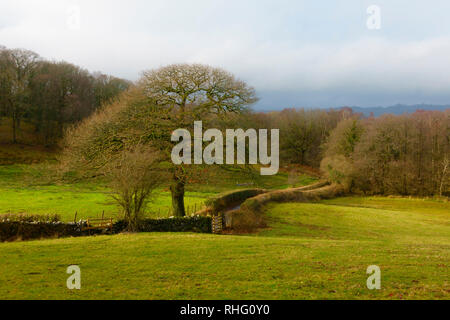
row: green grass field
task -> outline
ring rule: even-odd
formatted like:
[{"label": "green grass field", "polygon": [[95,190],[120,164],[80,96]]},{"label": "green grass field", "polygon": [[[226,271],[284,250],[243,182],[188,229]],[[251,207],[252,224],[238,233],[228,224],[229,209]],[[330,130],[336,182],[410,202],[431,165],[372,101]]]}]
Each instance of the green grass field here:
[{"label": "green grass field", "polygon": [[[16,166],[0,166],[0,214],[5,213],[48,214],[56,214],[60,215],[63,221],[72,221],[77,211],[77,220],[80,219],[98,217],[102,215],[104,210],[106,217],[111,217],[118,218],[119,209],[114,200],[111,192],[106,185],[99,183],[82,183],[63,185],[38,185],[40,184],[29,185],[25,183],[21,183],[24,172],[27,166]],[[169,216],[169,211],[171,204],[171,200],[170,191],[163,189],[159,189],[156,193],[154,198],[148,209],[148,215],[154,217],[158,216],[165,217]],[[217,192],[203,192],[188,191],[186,197],[186,206],[199,208],[203,206],[205,200]]]},{"label": "green grass field", "polygon": [[[41,214],[59,214],[63,221],[73,221],[77,211],[77,220],[82,219],[100,217],[105,211],[105,217],[119,218],[120,211],[112,197],[112,193],[106,184],[98,181],[72,184],[40,184],[39,180],[30,178],[29,171],[33,168],[28,165],[9,165],[0,167],[0,214],[10,213]],[[220,173],[211,181],[190,185],[186,191],[185,204],[190,213],[203,207],[207,199],[221,192],[235,189],[252,187],[275,188],[286,188],[292,186],[287,183],[287,174],[281,173],[275,177],[262,179],[258,181],[251,181],[238,175],[226,173]],[[166,187],[156,191],[154,197],[147,210],[147,217],[170,217],[171,199],[170,191]],[[308,185],[316,180],[312,178],[301,174],[295,182],[295,186]]]},{"label": "green grass field", "polygon": [[[133,234],[9,243],[0,243],[0,298],[5,299],[450,299],[449,269],[450,255],[450,203],[434,200],[417,200],[370,197],[366,198],[342,198],[314,204],[289,204],[269,205],[266,213],[269,227],[251,236],[229,236],[190,234]],[[74,292],[66,288],[66,267],[73,264],[81,267],[82,289]],[[381,290],[371,291],[366,288],[366,270],[369,265],[378,265],[381,269]]]}]

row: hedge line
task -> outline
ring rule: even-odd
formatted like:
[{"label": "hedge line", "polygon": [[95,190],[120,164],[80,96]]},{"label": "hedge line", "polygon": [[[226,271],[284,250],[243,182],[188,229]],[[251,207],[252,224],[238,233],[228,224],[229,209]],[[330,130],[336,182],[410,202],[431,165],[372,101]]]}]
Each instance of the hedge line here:
[{"label": "hedge line", "polygon": [[338,185],[327,185],[327,182],[320,182],[310,186],[273,191],[248,199],[242,204],[241,208],[254,211],[259,211],[266,204],[270,202],[302,202],[317,201],[322,199],[333,198],[344,193],[344,188]]},{"label": "hedge line", "polygon": [[239,210],[227,212],[225,215],[226,226],[237,232],[250,232],[255,229],[262,228],[266,226],[263,215],[265,205],[271,202],[306,202],[317,201],[322,199],[333,198],[344,193],[344,189],[340,186],[334,185],[327,185],[327,182],[320,182],[310,186],[280,190],[269,192],[247,199],[241,206]]},{"label": "hedge line", "polygon": [[[176,218],[160,219],[146,219],[140,222],[139,229],[140,232],[187,232],[208,233],[212,233],[212,221],[210,217],[203,217],[197,216],[195,217]],[[113,232],[118,233],[125,231],[127,226],[125,221],[122,220],[115,223],[113,228]]]},{"label": "hedge line", "polygon": [[44,238],[49,238],[73,236],[78,236],[82,235],[81,228],[81,224],[77,223],[47,222],[31,222],[5,221],[0,223],[0,241],[28,240]]},{"label": "hedge line", "polygon": [[230,209],[234,206],[240,205],[242,203],[247,199],[254,197],[261,194],[265,194],[266,190],[260,189],[242,189],[244,190],[232,191],[227,193],[221,194],[206,201],[206,205],[211,209],[213,214],[216,214],[224,210]]},{"label": "hedge line", "polygon": [[[87,223],[84,220],[77,223],[68,223],[49,221],[45,222],[39,221],[29,223],[28,219],[22,219],[25,221],[10,221],[6,220],[0,220],[0,241],[28,240],[46,238],[71,237],[76,237],[103,233],[103,230],[98,230],[82,231],[82,227]],[[159,219],[145,219],[140,223],[139,232],[185,232],[212,233],[212,222],[210,217],[191,217],[187,218]],[[113,224],[113,233],[119,233],[126,230],[126,223],[123,221],[119,221]]]}]

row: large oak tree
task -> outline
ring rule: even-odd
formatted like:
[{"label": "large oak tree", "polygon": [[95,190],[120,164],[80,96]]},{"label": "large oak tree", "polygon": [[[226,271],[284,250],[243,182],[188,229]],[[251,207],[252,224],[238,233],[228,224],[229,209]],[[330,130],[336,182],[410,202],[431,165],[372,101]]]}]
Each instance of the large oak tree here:
[{"label": "large oak tree", "polygon": [[172,132],[179,128],[193,130],[194,121],[201,121],[205,122],[218,116],[222,117],[229,113],[239,113],[245,110],[247,106],[257,101],[254,90],[244,82],[235,78],[232,74],[222,69],[198,64],[176,64],[144,72],[142,77],[132,89],[117,102],[97,113],[67,134],[65,159],[72,163],[78,163],[78,168],[93,168],[97,170],[116,157],[117,153],[134,145],[143,143],[150,145],[161,153],[161,158],[165,160],[161,170],[167,171],[170,177],[170,188],[172,195],[172,207],[174,216],[185,216],[184,195],[186,185],[191,174],[198,173],[201,166],[193,165],[176,165],[171,162],[171,151],[174,145],[171,139]]}]

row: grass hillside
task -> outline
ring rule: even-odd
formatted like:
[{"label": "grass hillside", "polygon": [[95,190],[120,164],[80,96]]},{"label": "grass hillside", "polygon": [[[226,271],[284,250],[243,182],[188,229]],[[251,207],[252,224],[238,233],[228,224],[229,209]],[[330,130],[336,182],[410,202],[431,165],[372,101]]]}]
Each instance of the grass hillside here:
[{"label": "grass hillside", "polygon": [[[100,181],[102,180],[69,184],[60,184],[44,181],[39,179],[40,174],[44,174],[43,168],[26,165],[15,164],[15,165],[0,166],[0,214],[7,213],[46,214],[59,214],[64,221],[72,221],[77,211],[77,219],[100,217],[105,211],[105,216],[116,218],[119,210],[106,183]],[[207,199],[219,193],[230,190],[253,187],[274,188],[286,188],[293,185],[308,185],[316,179],[304,174],[298,174],[295,179],[290,178],[288,173],[281,173],[274,177],[264,177],[254,181],[237,173],[219,171],[212,177],[211,181],[198,181],[188,185],[186,194],[185,203],[189,208],[190,212],[201,208]],[[168,217],[171,206],[171,195],[167,185],[156,191],[155,196],[147,211],[147,215],[151,217]]]},{"label": "grass hillside", "polygon": [[[269,205],[267,212],[269,228],[250,236],[225,236],[163,233],[108,236],[9,243],[0,243],[0,298],[13,299],[196,299],[422,299],[450,299],[449,267],[450,255],[450,204],[440,201],[379,198],[344,198],[315,204],[287,204]],[[66,267],[73,264],[79,265],[82,273],[82,290],[72,292],[66,288]],[[366,270],[369,265],[378,265],[381,269],[381,290],[371,291],[366,288]]]},{"label": "grass hillside", "polygon": [[342,240],[354,239],[361,240],[377,240],[389,242],[396,242],[411,239],[418,243],[438,240],[444,244],[450,245],[450,203],[437,200],[424,200],[394,199],[383,197],[348,197],[329,200],[323,200],[319,203],[289,203],[277,205],[268,205],[267,218],[271,227],[259,234],[266,236],[287,236]]}]

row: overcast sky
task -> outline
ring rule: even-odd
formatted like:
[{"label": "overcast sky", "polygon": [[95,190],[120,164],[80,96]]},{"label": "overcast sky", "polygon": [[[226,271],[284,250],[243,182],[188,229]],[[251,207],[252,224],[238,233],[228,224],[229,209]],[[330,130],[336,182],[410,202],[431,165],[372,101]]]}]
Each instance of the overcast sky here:
[{"label": "overcast sky", "polygon": [[[0,44],[10,48],[20,47],[32,50],[46,58],[71,62],[93,71],[99,71],[132,80],[138,79],[141,71],[172,63],[187,62],[203,63],[223,67],[255,87],[261,100],[255,109],[277,109],[287,107],[303,107],[370,106],[425,103],[450,104],[450,2],[446,0],[372,0],[328,0],[290,1],[238,0],[126,0],[0,0]],[[372,17],[370,27],[376,27],[376,13],[367,14],[367,8],[376,4],[381,10],[381,29],[369,29],[366,21]]]}]

